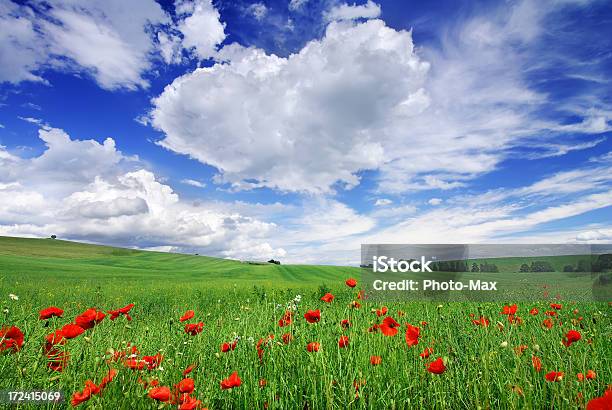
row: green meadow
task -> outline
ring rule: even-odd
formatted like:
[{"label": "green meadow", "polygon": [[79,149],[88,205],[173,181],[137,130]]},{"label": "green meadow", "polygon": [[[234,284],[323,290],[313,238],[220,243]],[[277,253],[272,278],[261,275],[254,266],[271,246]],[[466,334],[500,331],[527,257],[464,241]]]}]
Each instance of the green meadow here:
[{"label": "green meadow", "polygon": [[[118,373],[103,391],[78,406],[90,409],[141,409],[178,408],[180,404],[153,400],[148,396],[152,383],[172,388],[183,379],[182,371],[193,363],[198,367],[187,376],[194,379],[193,397],[200,401],[199,408],[222,409],[335,409],[428,408],[450,409],[546,408],[565,409],[584,408],[590,399],[602,395],[612,380],[612,327],[608,302],[578,302],[565,298],[526,302],[511,300],[499,302],[387,302],[388,314],[377,316],[384,302],[358,299],[358,289],[344,285],[347,278],[361,279],[360,268],[326,266],[253,264],[200,256],[140,251],[47,239],[0,238],[0,297],[2,326],[18,326],[25,334],[22,349],[0,353],[0,389],[62,391],[66,401],[56,404],[21,404],[17,408],[69,408],[72,394],[83,391],[87,379],[97,383],[113,368]],[[107,312],[132,303],[130,322],[123,315],[114,320],[105,319],[81,335],[57,347],[69,357],[62,372],[51,370],[43,349],[45,336],[73,321],[75,317],[91,307]],[[137,346],[136,360],[145,355],[163,354],[161,365],[151,369],[131,370],[117,353],[131,352],[131,346]],[[400,324],[394,337],[371,329],[381,324],[386,315]],[[409,347],[405,340],[406,322],[421,329],[417,344]],[[63,316],[39,321],[39,310],[54,305],[64,310]],[[236,370],[242,385],[224,391],[219,384]],[[204,322],[202,333],[191,336],[184,331],[185,323]],[[446,366],[442,374],[427,372],[427,365],[440,357]],[[304,312],[319,309],[322,315],[319,323],[306,323]],[[569,330],[579,331],[581,338],[567,347],[562,341]],[[291,325],[280,327],[278,322],[288,310],[294,313]],[[512,320],[501,313],[504,306],[519,304]],[[196,316],[182,324],[178,319],[188,310],[194,310]],[[597,377],[580,381],[577,374],[593,370]],[[552,371],[564,373],[555,381],[548,381],[544,375]],[[319,352],[307,352],[309,342],[321,343]],[[328,291],[336,297],[330,304],[319,300]],[[221,352],[221,344],[235,342],[235,350]],[[348,336],[348,346],[339,348],[339,337]],[[474,325],[473,320],[487,318],[488,326]],[[532,364],[535,356],[543,363],[539,372]],[[381,356],[381,364],[371,365],[371,356]],[[262,353],[259,359],[256,345],[263,337]],[[352,326],[344,329],[339,323],[347,318]],[[288,333],[293,339],[286,345],[281,337]],[[427,358],[420,357],[427,347],[433,350]],[[561,303],[562,309],[552,309],[549,303]],[[542,323],[551,320],[550,328]]]}]

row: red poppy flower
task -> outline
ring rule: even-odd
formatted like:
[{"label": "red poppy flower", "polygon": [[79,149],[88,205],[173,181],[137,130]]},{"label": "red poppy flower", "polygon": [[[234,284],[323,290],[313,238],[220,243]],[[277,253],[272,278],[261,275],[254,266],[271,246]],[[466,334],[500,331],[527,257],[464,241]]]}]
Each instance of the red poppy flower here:
[{"label": "red poppy flower", "polygon": [[386,315],[388,311],[388,308],[385,306],[384,306],[381,308],[376,310],[376,315],[379,317]]},{"label": "red poppy flower", "polygon": [[293,312],[289,311],[286,311],[281,319],[278,321],[278,325],[281,327],[291,325],[293,316]]},{"label": "red poppy flower", "polygon": [[72,397],[71,402],[72,406],[76,406],[90,399],[92,395],[99,393],[100,391],[99,387],[94,384],[90,379],[85,382],[85,389],[81,392],[75,392]]},{"label": "red poppy flower", "polygon": [[546,328],[551,329],[553,326],[553,321],[550,319],[545,319],[543,322],[543,324]]},{"label": "red poppy flower", "polygon": [[167,402],[171,399],[172,395],[170,388],[166,386],[162,386],[158,387],[155,387],[150,390],[148,394],[149,397],[157,401],[163,402]]},{"label": "red poppy flower", "polygon": [[540,372],[542,368],[542,363],[540,358],[536,356],[532,356],[532,364],[534,369],[538,372]]},{"label": "red poppy flower", "polygon": [[308,323],[314,323],[319,322],[321,318],[320,311],[320,310],[316,309],[318,310],[308,310],[304,315],[304,317]]},{"label": "red poppy flower", "polygon": [[289,344],[293,339],[293,337],[291,333],[287,333],[282,335],[282,339],[284,344]]},{"label": "red poppy flower", "polygon": [[528,349],[528,346],[526,345],[520,345],[516,347],[515,346],[514,350],[517,355],[521,355],[525,352],[524,351]]},{"label": "red poppy flower", "polygon": [[418,341],[420,333],[420,328],[409,324],[406,324],[407,327],[405,335],[405,339],[408,346],[414,346],[418,344]]},{"label": "red poppy flower", "polygon": [[390,316],[387,316],[383,321],[383,322],[379,327],[384,336],[393,336],[397,335],[400,325],[395,319]]},{"label": "red poppy flower", "polygon": [[475,325],[484,327],[488,327],[490,323],[489,319],[483,316],[479,316],[481,317],[477,320],[472,320],[472,323]]},{"label": "red poppy flower", "polygon": [[442,359],[443,358],[439,358],[434,361],[428,364],[427,366],[427,370],[431,373],[438,374],[442,374],[446,369],[446,367]]},{"label": "red poppy flower", "polygon": [[355,279],[351,278],[350,278],[346,280],[345,283],[348,287],[353,288],[357,285],[357,281]]},{"label": "red poppy flower", "polygon": [[538,309],[534,307],[535,308],[533,308],[528,312],[532,315],[537,315],[539,313]]},{"label": "red poppy flower", "polygon": [[49,349],[56,345],[61,345],[65,344],[66,340],[63,335],[61,330],[57,330],[53,333],[49,334],[45,337],[46,342],[45,347],[45,349]]},{"label": "red poppy flower", "polygon": [[180,317],[179,321],[182,322],[184,322],[193,318],[195,314],[196,313],[192,310],[187,310],[184,315]]},{"label": "red poppy flower", "polygon": [[24,340],[24,336],[22,331],[18,327],[14,326],[4,327],[0,329],[0,352],[5,351],[10,349],[14,352],[19,351],[23,345]]},{"label": "red poppy flower", "polygon": [[352,301],[349,305],[349,307],[356,309],[358,309],[362,306],[361,305],[360,303],[356,301]]},{"label": "red poppy flower", "polygon": [[39,318],[40,320],[44,320],[48,319],[52,317],[62,317],[62,316],[64,312],[63,310],[57,307],[53,306],[40,310],[39,314]]},{"label": "red poppy flower", "polygon": [[177,386],[179,392],[181,393],[185,393],[189,394],[193,392],[195,387],[194,380],[191,378],[186,378],[182,380],[181,380]]},{"label": "red poppy flower", "polygon": [[63,326],[61,330],[62,335],[67,339],[71,339],[77,337],[86,331],[81,326],[74,324],[68,324],[64,326]]},{"label": "red poppy flower", "polygon": [[147,364],[144,360],[134,359],[136,358],[132,358],[124,361],[124,366],[130,369],[135,370],[143,370]]},{"label": "red poppy flower", "polygon": [[256,346],[257,353],[260,360],[261,362],[263,359],[264,347],[268,345],[274,338],[274,334],[270,334],[270,335],[264,338],[260,338]]},{"label": "red poppy flower", "polygon": [[107,313],[111,315],[109,320],[114,320],[121,315],[122,315],[126,316],[127,320],[131,322],[131,315],[130,317],[129,312],[135,305],[132,303],[124,307],[114,310],[108,311]]},{"label": "red poppy flower", "polygon": [[546,374],[545,377],[546,380],[552,382],[557,382],[562,380],[564,375],[564,372],[560,372],[552,371]]},{"label": "red poppy flower", "polygon": [[348,336],[341,336],[339,339],[338,344],[339,348],[344,348],[348,346],[349,344],[349,340]]},{"label": "red poppy flower", "polygon": [[518,305],[514,304],[510,306],[504,306],[502,312],[500,312],[504,315],[514,315],[517,311],[517,306]]},{"label": "red poppy flower", "polygon": [[419,355],[422,358],[427,358],[434,352],[433,348],[429,347],[426,347],[423,352]]},{"label": "red poppy flower", "polygon": [[46,350],[46,355],[48,360],[47,364],[48,368],[54,371],[62,372],[68,362],[69,356],[68,352],[53,348]]},{"label": "red poppy flower", "polygon": [[198,334],[202,332],[204,326],[203,322],[197,322],[199,323],[187,324],[185,325],[185,329],[184,329],[186,333],[193,336]]},{"label": "red poppy flower", "polygon": [[547,316],[553,317],[557,316],[557,312],[555,311],[546,311],[545,314]]},{"label": "red poppy flower", "polygon": [[562,309],[562,305],[560,304],[552,303],[551,302],[550,307],[557,310],[561,310]]},{"label": "red poppy flower", "polygon": [[149,370],[155,369],[156,368],[161,364],[163,360],[163,356],[160,352],[155,355],[151,356],[143,356],[142,360],[146,363]]},{"label": "red poppy flower", "polygon": [[197,368],[197,364],[195,363],[191,364],[182,372],[183,377],[189,374],[195,369]]},{"label": "red poppy flower", "polygon": [[377,332],[380,327],[380,325],[378,324],[373,324],[372,326],[368,328],[368,332],[372,333]]},{"label": "red poppy flower", "polygon": [[108,383],[109,383],[113,380],[117,373],[117,370],[115,369],[110,369],[106,376],[104,376],[104,377],[99,385],[100,390],[104,389]]},{"label": "red poppy flower", "polygon": [[221,346],[221,351],[225,353],[226,352],[235,350],[235,349],[237,345],[237,340],[236,340],[231,343],[224,342]]},{"label": "red poppy flower", "polygon": [[584,379],[584,377],[583,373],[580,372],[576,374],[578,381],[582,382]]},{"label": "red poppy flower", "polygon": [[340,322],[342,328],[347,329],[351,327],[351,324],[349,320],[348,319],[344,319]]},{"label": "red poppy flower", "polygon": [[370,359],[370,364],[373,365],[380,365],[382,362],[382,357],[380,356],[371,356]]},{"label": "red poppy flower", "polygon": [[186,396],[181,404],[179,408],[179,410],[192,410],[196,409],[201,405],[201,401],[196,399],[196,398],[190,396]]},{"label": "red poppy flower", "polygon": [[326,293],[322,298],[321,296],[321,300],[325,302],[326,303],[331,303],[334,299],[335,298],[334,295],[330,293]]},{"label": "red poppy flower", "polygon": [[507,317],[510,324],[517,324],[519,325],[523,323],[523,321],[521,317],[512,315],[508,315]]},{"label": "red poppy flower", "polygon": [[99,323],[104,319],[106,315],[101,311],[99,311],[93,308],[90,308],[75,318],[75,324],[81,327],[86,330],[92,328]]},{"label": "red poppy flower", "polygon": [[229,377],[221,381],[221,389],[230,389],[235,387],[239,387],[241,384],[241,380],[236,371],[234,371]]},{"label": "red poppy flower", "polygon": [[307,344],[306,350],[309,352],[318,352],[320,348],[320,343],[316,342],[311,342]]},{"label": "red poppy flower", "polygon": [[587,379],[591,380],[596,378],[596,373],[592,370],[588,370],[586,374],[586,379]]},{"label": "red poppy flower", "polygon": [[112,368],[107,375],[103,379],[99,386],[98,386],[90,380],[85,381],[85,389],[81,392],[76,392],[73,394],[71,402],[72,406],[76,406],[90,399],[92,395],[100,394],[101,392],[106,386],[114,377],[116,375],[116,371]]},{"label": "red poppy flower", "polygon": [[581,339],[581,335],[578,331],[574,330],[569,330],[562,341],[565,346],[568,347],[573,343],[578,341]]},{"label": "red poppy flower", "polygon": [[589,401],[586,408],[588,410],[608,410],[612,408],[612,387],[608,387],[603,396],[594,398]]}]

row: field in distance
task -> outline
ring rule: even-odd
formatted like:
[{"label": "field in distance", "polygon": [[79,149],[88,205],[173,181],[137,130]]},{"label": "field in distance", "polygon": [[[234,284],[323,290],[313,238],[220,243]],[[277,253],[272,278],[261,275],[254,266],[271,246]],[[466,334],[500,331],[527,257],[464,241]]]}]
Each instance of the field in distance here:
[{"label": "field in distance", "polygon": [[312,286],[331,281],[337,281],[344,275],[359,275],[359,268],[317,265],[252,264],[233,260],[193,255],[135,250],[59,240],[4,237],[0,237],[0,278],[4,276],[4,281],[13,279],[37,281],[43,278],[47,282],[90,282],[98,284],[102,281],[120,281],[124,286],[145,281],[171,281],[176,284],[181,283],[214,283],[215,287],[222,287],[226,285],[272,285],[279,287]]}]

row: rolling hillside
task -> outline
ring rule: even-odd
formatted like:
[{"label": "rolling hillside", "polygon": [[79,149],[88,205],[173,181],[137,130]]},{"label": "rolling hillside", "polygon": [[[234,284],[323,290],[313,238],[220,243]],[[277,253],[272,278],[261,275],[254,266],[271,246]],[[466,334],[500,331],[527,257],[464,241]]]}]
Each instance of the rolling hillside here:
[{"label": "rolling hillside", "polygon": [[236,282],[273,283],[282,286],[286,285],[317,284],[360,272],[357,268],[305,265],[254,265],[237,261],[202,256],[134,250],[59,240],[4,237],[0,237],[0,277],[10,275],[35,280],[44,274],[45,280],[74,280],[97,281],[112,280],[129,281],[152,280],[171,280],[175,282],[203,282],[213,279],[217,285],[224,282],[231,284]]}]

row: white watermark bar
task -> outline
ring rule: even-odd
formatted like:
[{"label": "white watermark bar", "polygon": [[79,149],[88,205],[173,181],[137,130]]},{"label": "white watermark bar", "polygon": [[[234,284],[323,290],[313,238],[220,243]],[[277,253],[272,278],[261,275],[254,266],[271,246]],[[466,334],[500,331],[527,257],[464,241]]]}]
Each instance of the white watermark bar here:
[{"label": "white watermark bar", "polygon": [[542,300],[601,301],[607,302],[612,301],[612,244],[585,245],[579,244],[362,244],[361,249],[362,282],[367,300],[379,301],[384,300],[492,301],[525,300],[537,301]]}]

